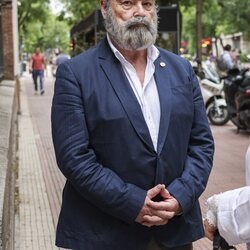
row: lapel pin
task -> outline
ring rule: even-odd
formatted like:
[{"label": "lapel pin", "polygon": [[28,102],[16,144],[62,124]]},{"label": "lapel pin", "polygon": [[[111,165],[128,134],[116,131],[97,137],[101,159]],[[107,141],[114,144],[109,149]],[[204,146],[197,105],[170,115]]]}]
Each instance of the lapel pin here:
[{"label": "lapel pin", "polygon": [[166,65],[164,62],[160,62],[160,66],[163,67],[167,66]]}]

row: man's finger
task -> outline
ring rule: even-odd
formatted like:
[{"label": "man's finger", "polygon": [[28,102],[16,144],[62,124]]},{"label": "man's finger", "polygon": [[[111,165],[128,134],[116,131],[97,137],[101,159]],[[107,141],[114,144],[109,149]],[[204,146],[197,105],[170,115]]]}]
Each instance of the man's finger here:
[{"label": "man's finger", "polygon": [[146,205],[151,208],[157,210],[169,210],[169,204],[165,201],[155,202],[151,200],[147,200]]},{"label": "man's finger", "polygon": [[158,185],[149,190],[148,189],[147,195],[150,199],[154,198],[156,196],[160,193],[162,189],[165,189],[165,185],[163,184],[158,184]]},{"label": "man's finger", "polygon": [[[160,210],[154,210],[153,212],[153,216],[157,216],[163,219],[164,220],[168,220],[174,217],[175,216],[175,212],[166,211]],[[144,220],[144,217],[143,218]]]},{"label": "man's finger", "polygon": [[164,225],[168,223],[168,219],[161,219],[163,218],[156,216],[152,216],[146,215],[143,217],[144,223],[143,221],[143,225],[145,224],[153,226],[151,225]]}]

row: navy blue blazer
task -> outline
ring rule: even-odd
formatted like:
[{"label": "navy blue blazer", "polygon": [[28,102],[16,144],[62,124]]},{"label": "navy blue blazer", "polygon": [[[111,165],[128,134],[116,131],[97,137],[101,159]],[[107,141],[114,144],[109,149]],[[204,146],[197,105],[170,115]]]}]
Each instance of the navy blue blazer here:
[{"label": "navy blue blazer", "polygon": [[[171,247],[186,244],[203,237],[203,230],[198,199],[204,190],[211,170],[214,146],[198,82],[190,64],[183,58],[159,48],[161,54],[155,62],[155,78],[160,99],[161,115],[157,151],[154,150],[153,144],[139,104],[122,69],[121,65],[110,49],[106,38],[95,47],[60,65],[57,72],[52,108],[52,132],[57,164],[67,180],[63,192],[63,199],[57,229],[56,246],[73,249],[100,250],[114,250],[118,249],[131,250],[143,250],[152,236],[163,245]],[[174,217],[166,226],[156,226],[149,228],[134,222],[143,205],[147,190],[160,183],[164,183],[169,191],[179,202],[183,210],[183,215]],[[166,67],[161,67],[161,62],[165,63]]]}]

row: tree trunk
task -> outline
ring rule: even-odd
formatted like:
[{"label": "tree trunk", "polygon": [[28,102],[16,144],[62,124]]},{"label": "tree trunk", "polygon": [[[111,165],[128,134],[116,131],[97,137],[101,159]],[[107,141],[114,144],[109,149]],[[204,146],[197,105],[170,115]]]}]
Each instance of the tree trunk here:
[{"label": "tree trunk", "polygon": [[196,32],[197,36],[196,40],[197,52],[197,58],[198,68],[198,72],[201,72],[202,68],[201,69],[202,55],[202,49],[201,45],[202,37],[202,0],[196,0]]}]

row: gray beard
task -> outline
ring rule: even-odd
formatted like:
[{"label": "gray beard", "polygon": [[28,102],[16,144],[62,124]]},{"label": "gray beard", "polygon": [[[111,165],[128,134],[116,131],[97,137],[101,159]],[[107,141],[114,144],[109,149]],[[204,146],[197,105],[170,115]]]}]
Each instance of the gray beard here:
[{"label": "gray beard", "polygon": [[107,8],[106,18],[104,21],[105,26],[107,31],[111,37],[117,44],[117,45],[126,50],[141,50],[147,48],[151,45],[155,43],[157,37],[158,19],[157,12],[155,8],[155,15],[152,22],[149,18],[145,17],[134,17],[130,19],[123,24],[119,24],[116,19],[113,15],[110,7]]}]

